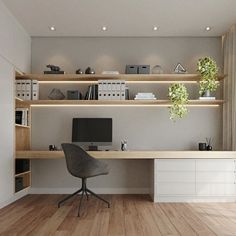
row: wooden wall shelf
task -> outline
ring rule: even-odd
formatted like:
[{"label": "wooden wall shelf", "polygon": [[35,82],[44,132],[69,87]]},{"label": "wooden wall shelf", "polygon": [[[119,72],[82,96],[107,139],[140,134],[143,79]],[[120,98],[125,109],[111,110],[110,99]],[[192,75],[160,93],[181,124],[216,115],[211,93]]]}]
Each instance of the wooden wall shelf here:
[{"label": "wooden wall shelf", "polygon": [[[79,75],[73,74],[55,75],[33,74],[26,74],[24,75],[19,75],[15,78],[18,79],[28,79],[37,80],[40,82],[64,82],[68,81],[81,82],[96,82],[101,79],[105,79],[124,80],[128,82],[168,82],[173,81],[188,82],[193,81],[191,82],[196,82],[200,80],[200,76],[197,74],[130,74],[108,75],[103,75],[99,74],[91,75]],[[221,80],[225,78],[225,76],[219,76],[218,79]]]},{"label": "wooden wall shelf", "polygon": [[15,174],[15,177],[26,175],[31,173],[31,171],[25,171],[27,172],[18,173],[20,174]]},{"label": "wooden wall shelf", "polygon": [[[72,106],[170,106],[171,104],[169,100],[117,100],[34,100],[32,101],[24,101],[27,103],[32,106],[67,106],[65,105]],[[190,100],[188,106],[203,106],[220,105],[224,103],[224,100]]]},{"label": "wooden wall shelf", "polygon": [[15,124],[15,127],[18,128],[30,128],[30,126],[23,125]]}]

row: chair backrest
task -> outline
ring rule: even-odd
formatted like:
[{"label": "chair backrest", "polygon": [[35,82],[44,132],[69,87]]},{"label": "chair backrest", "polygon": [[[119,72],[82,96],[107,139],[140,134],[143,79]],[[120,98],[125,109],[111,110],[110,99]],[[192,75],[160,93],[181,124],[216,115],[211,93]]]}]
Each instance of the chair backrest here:
[{"label": "chair backrest", "polygon": [[89,154],[80,147],[74,144],[68,143],[64,143],[61,145],[65,155],[67,167],[68,171],[74,176],[78,176],[79,173],[78,173],[80,165],[84,165],[82,164],[94,158],[89,155]]}]

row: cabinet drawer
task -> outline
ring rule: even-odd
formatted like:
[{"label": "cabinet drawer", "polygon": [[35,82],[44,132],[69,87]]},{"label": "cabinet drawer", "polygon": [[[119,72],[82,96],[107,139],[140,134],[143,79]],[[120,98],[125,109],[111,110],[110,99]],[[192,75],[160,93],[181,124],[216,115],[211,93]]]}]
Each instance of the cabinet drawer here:
[{"label": "cabinet drawer", "polygon": [[194,183],[195,181],[195,172],[183,172],[177,171],[179,172],[169,171],[170,172],[157,171],[155,175],[155,181],[159,183],[171,182],[176,183],[176,182],[185,183]]},{"label": "cabinet drawer", "polygon": [[183,160],[179,159],[177,160],[171,159],[169,160],[155,160],[155,170],[158,171],[158,170],[161,171],[195,171],[195,160]]},{"label": "cabinet drawer", "polygon": [[196,160],[196,171],[234,171],[235,169],[235,165],[234,160],[226,160],[228,159],[220,160],[212,160],[206,159],[208,160]]},{"label": "cabinet drawer", "polygon": [[196,185],[196,189],[197,195],[206,196],[226,196],[235,195],[235,184],[217,184],[201,183],[197,183]]},{"label": "cabinet drawer", "polygon": [[157,195],[194,195],[195,193],[195,184],[193,183],[156,183],[155,187],[155,191]]},{"label": "cabinet drawer", "polygon": [[196,182],[199,183],[230,183],[234,184],[235,182],[235,173],[231,171],[232,172],[206,172],[202,171],[204,172],[196,172]]}]

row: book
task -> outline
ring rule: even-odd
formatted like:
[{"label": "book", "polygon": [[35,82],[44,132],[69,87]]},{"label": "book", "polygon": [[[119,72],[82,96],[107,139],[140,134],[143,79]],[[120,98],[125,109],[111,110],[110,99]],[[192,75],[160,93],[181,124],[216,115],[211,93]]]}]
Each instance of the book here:
[{"label": "book", "polygon": [[29,109],[27,108],[16,108],[15,113],[15,122],[16,124],[28,126],[29,124]]}]

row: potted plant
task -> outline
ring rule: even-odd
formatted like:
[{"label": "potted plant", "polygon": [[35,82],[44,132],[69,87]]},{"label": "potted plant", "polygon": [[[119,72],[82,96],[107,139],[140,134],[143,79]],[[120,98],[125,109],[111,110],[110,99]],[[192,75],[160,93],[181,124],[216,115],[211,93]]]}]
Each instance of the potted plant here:
[{"label": "potted plant", "polygon": [[200,96],[210,97],[210,93],[216,91],[219,85],[219,83],[217,80],[218,68],[216,63],[213,59],[209,57],[205,57],[198,60],[197,67],[197,72],[199,72],[201,77],[200,82],[200,90],[199,92]]},{"label": "potted plant", "polygon": [[175,83],[170,86],[168,90],[168,96],[172,104],[170,108],[170,119],[174,121],[176,121],[177,118],[183,118],[188,112],[186,105],[188,104],[188,99],[189,95],[186,88],[183,84],[177,83]]}]

